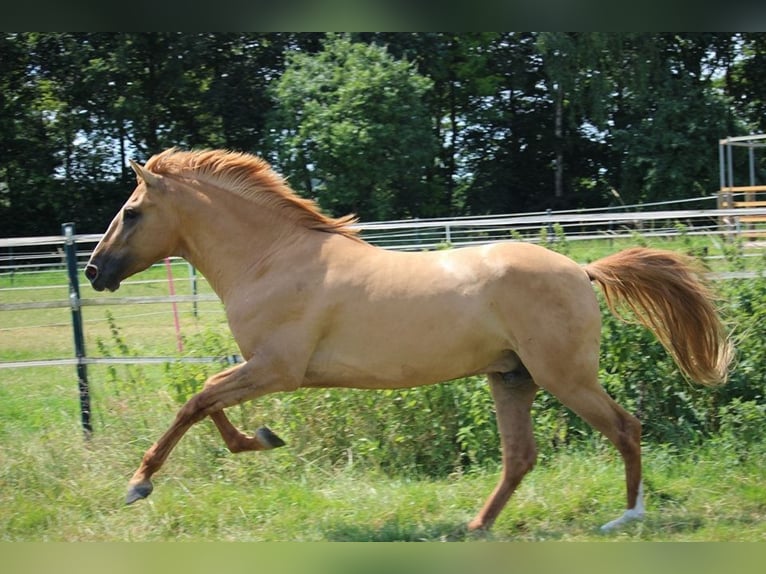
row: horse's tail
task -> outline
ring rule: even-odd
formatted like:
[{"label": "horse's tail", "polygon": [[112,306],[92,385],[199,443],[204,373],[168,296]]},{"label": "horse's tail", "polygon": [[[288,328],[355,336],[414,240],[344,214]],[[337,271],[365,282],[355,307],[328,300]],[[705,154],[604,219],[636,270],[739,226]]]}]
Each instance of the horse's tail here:
[{"label": "horse's tail", "polygon": [[589,278],[601,286],[609,309],[617,317],[627,321],[624,312],[625,308],[630,309],[639,323],[650,329],[672,356],[683,373],[689,378],[703,385],[715,385],[725,383],[733,354],[733,348],[716,309],[713,294],[701,279],[699,269],[692,259],[670,251],[644,248],[631,248],[606,257],[589,264],[584,268]]}]

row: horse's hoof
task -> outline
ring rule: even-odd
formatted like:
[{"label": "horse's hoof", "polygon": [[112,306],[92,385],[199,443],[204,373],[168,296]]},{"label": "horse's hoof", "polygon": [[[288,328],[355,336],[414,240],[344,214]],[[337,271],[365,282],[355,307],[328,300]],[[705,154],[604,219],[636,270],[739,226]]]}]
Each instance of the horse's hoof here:
[{"label": "horse's hoof", "polygon": [[126,499],[126,505],[129,505],[139,500],[147,498],[151,493],[153,489],[153,486],[151,482],[147,481],[142,483],[136,484],[129,487]]},{"label": "horse's hoof", "polygon": [[269,449],[277,448],[285,445],[286,443],[278,436],[267,427],[263,426],[256,430],[255,434],[259,441]]},{"label": "horse's hoof", "polygon": [[475,518],[465,526],[466,531],[472,533],[477,532],[479,533],[484,532],[488,532],[492,526],[482,520]]},{"label": "horse's hoof", "polygon": [[627,524],[638,520],[642,520],[644,516],[644,511],[642,507],[638,509],[630,509],[625,511],[622,516],[605,524],[599,528],[602,533],[609,533],[621,528]]}]

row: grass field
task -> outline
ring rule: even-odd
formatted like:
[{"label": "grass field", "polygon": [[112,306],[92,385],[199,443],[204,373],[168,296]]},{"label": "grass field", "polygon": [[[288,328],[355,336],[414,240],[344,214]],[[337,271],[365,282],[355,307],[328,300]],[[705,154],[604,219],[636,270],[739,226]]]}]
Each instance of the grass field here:
[{"label": "grass field", "polygon": [[[328,461],[303,441],[289,439],[287,447],[266,453],[228,454],[211,423],[201,422],[186,435],[155,480],[156,491],[149,499],[128,507],[122,505],[126,483],[147,447],[166,429],[178,407],[165,366],[90,366],[94,436],[84,442],[79,424],[76,378],[73,366],[0,370],[0,541],[167,541],[171,540],[304,541],[546,541],[693,541],[766,541],[766,442],[744,446],[729,437],[697,447],[645,445],[644,454],[648,518],[617,533],[602,535],[597,527],[620,514],[624,503],[623,469],[616,451],[601,440],[584,440],[547,457],[529,474],[489,535],[468,534],[463,528],[495,486],[497,467],[433,478],[386,473],[362,464],[350,452],[347,461]],[[176,342],[170,304],[84,308],[88,356],[128,354],[174,356]],[[73,353],[69,309],[0,312],[0,361],[70,357]],[[179,305],[182,329],[187,340],[219,332],[233,353],[220,303],[203,303],[196,319],[189,304]],[[32,289],[52,284],[65,285],[66,278],[60,273],[13,278],[14,291],[0,291],[0,303],[66,298],[66,290]],[[260,413],[279,413],[279,396],[231,410],[233,420],[252,430],[254,424],[268,424],[282,435],[278,420],[260,420]],[[166,284],[126,284],[117,295],[98,295],[83,286],[83,297],[123,297],[168,293]],[[577,258],[592,259],[616,246],[594,246]],[[163,278],[165,270],[157,267],[136,279]],[[175,279],[179,293],[190,292],[181,270]],[[308,411],[318,408],[309,391],[300,397]],[[0,288],[11,287],[9,277],[0,277]],[[120,337],[128,348],[120,350]]]},{"label": "grass field", "polygon": [[[147,500],[125,508],[122,501],[125,485],[144,448],[171,417],[130,415],[133,424],[104,417],[91,443],[83,443],[74,415],[75,400],[57,401],[36,395],[37,389],[30,389],[25,400],[8,401],[9,391],[3,391],[0,463],[0,538],[7,541],[443,541],[485,540],[502,541],[591,541],[614,540],[657,541],[766,541],[766,480],[762,454],[754,453],[744,461],[717,445],[686,452],[649,448],[645,453],[648,517],[620,532],[603,536],[597,526],[617,516],[623,504],[622,469],[612,448],[589,445],[546,461],[528,476],[489,536],[465,533],[464,526],[494,486],[496,472],[486,471],[440,479],[408,479],[347,467],[331,468],[304,458],[290,446],[267,454],[228,455],[210,424],[202,423],[186,436],[156,480],[156,492]],[[67,388],[41,381],[38,386],[62,396]]]}]

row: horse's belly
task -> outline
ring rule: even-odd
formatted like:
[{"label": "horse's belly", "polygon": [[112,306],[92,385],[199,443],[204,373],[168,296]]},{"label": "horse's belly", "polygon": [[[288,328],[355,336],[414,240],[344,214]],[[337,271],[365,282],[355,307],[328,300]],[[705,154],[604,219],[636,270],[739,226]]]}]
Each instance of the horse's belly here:
[{"label": "horse's belly", "polygon": [[487,371],[493,364],[501,364],[508,353],[501,341],[474,333],[469,337],[461,337],[454,333],[452,337],[446,338],[411,332],[387,335],[380,333],[366,336],[359,333],[345,344],[331,342],[319,346],[310,363],[306,376],[305,386],[327,387],[382,388],[403,388],[437,383]]},{"label": "horse's belly", "polygon": [[350,365],[335,365],[335,368],[327,370],[316,370],[308,372],[303,387],[326,388],[334,387],[345,388],[370,389],[388,389],[407,388],[437,383],[451,378],[435,378],[431,375],[426,375],[420,371],[403,366],[397,374],[388,369],[374,372],[365,368],[357,369]]}]

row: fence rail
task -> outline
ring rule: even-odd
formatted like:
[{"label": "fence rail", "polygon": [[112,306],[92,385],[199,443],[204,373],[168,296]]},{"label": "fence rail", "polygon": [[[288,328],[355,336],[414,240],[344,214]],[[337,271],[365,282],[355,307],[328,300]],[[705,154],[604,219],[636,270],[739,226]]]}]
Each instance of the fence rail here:
[{"label": "fence rail", "polygon": [[48,359],[13,361],[4,362],[0,363],[0,369],[11,369],[35,367],[75,366],[82,365],[109,365],[166,364],[170,363],[201,364],[213,363],[234,364],[243,361],[239,355],[230,355],[222,357],[204,356],[192,357],[93,357],[54,359]]},{"label": "fence rail", "polygon": [[[197,295],[179,295],[157,296],[129,297],[113,297],[101,299],[80,299],[78,304],[82,307],[93,306],[104,306],[136,304],[181,303],[193,303],[219,300],[217,296],[209,294],[199,294]],[[38,309],[67,308],[71,307],[72,303],[68,300],[54,300],[33,302],[11,303],[0,303],[0,311],[12,311]]]},{"label": "fence rail", "polygon": [[[543,234],[572,241],[592,239],[614,239],[631,237],[639,230],[643,236],[672,237],[682,234],[730,237],[739,235],[753,228],[740,220],[742,209],[659,209],[651,211],[637,210],[635,206],[623,206],[615,209],[540,213],[445,219],[409,220],[366,223],[357,226],[363,239],[381,247],[398,250],[428,250],[448,246],[459,247],[508,240],[540,241]],[[83,425],[88,435],[90,430],[85,411],[88,407],[86,367],[90,365],[113,364],[135,364],[237,362],[238,357],[86,357],[84,351],[77,343],[84,335],[77,333],[77,322],[82,330],[82,318],[77,318],[82,307],[166,303],[175,304],[218,301],[217,295],[196,292],[196,275],[190,274],[195,286],[193,295],[164,295],[137,297],[80,297],[77,276],[102,234],[67,235],[62,229],[62,235],[26,238],[0,238],[0,278],[48,271],[67,267],[70,285],[0,288],[0,295],[26,289],[69,289],[69,298],[41,301],[0,302],[0,312],[71,308],[77,355],[72,358],[12,361],[0,362],[0,369],[60,366],[77,366],[83,412]],[[712,280],[756,277],[755,273],[745,272],[709,274]],[[716,196],[672,202],[676,205],[689,200],[699,203],[716,202]],[[766,207],[748,209],[746,214],[766,217]],[[124,284],[142,284],[165,281],[131,280]]]},{"label": "fence rail", "polygon": [[[541,228],[553,233],[555,228],[569,241],[627,237],[640,230],[645,235],[660,237],[680,234],[679,224],[687,227],[683,232],[693,235],[717,235],[730,237],[743,234],[749,227],[739,220],[743,215],[743,209],[688,209],[682,210],[602,212],[551,212],[531,214],[459,219],[385,222],[364,224],[359,226],[362,237],[369,242],[391,249],[411,250],[432,249],[445,245],[464,246],[520,238],[529,241],[538,241]],[[747,209],[747,216],[766,216],[766,207]]]},{"label": "fence rail", "polygon": [[[670,235],[679,231],[673,225],[681,221],[690,227],[689,232],[719,235],[741,233],[744,227],[739,220],[744,214],[742,209],[731,208],[721,209],[716,208],[717,195],[649,205],[659,207],[684,203],[709,204],[711,208],[691,209],[657,209],[647,210],[645,206],[624,206],[594,210],[564,211],[439,219],[405,220],[361,223],[356,225],[365,241],[391,249],[430,249],[446,243],[453,245],[466,245],[496,240],[500,238],[511,239],[518,234],[532,242],[540,230],[557,224],[569,240],[629,236],[636,229]],[[41,254],[39,250],[19,252],[18,248],[62,246],[63,236],[54,236],[26,238],[0,238],[0,267],[0,271],[63,265],[63,254],[61,250]],[[82,234],[75,237],[78,245],[95,245],[101,238],[102,234]],[[747,209],[747,216],[766,216],[766,207]],[[80,250],[77,258],[88,258],[89,250]]]}]

